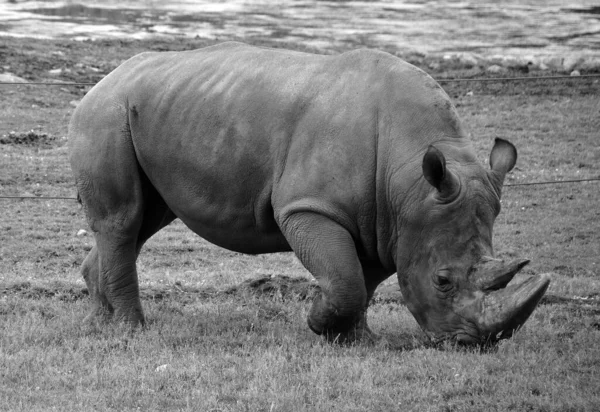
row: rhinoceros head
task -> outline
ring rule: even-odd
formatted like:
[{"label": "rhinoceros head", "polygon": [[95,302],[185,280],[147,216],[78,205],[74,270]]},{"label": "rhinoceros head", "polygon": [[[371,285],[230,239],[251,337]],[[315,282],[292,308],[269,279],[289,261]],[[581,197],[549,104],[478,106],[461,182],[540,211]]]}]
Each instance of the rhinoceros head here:
[{"label": "rhinoceros head", "polygon": [[522,325],[532,312],[548,287],[549,279],[544,275],[535,276],[518,285],[508,285],[515,274],[527,264],[528,260],[508,262],[493,258],[492,231],[494,221],[500,210],[500,193],[505,174],[514,167],[517,155],[515,147],[505,140],[497,139],[490,157],[491,170],[487,170],[478,163],[447,161],[443,153],[434,146],[429,147],[422,160],[422,172],[427,183],[423,182],[424,191],[417,203],[423,207],[413,207],[401,217],[403,232],[398,235],[396,260],[399,283],[409,309],[427,335],[435,340],[454,339],[463,343],[484,343],[511,336],[513,331]]}]

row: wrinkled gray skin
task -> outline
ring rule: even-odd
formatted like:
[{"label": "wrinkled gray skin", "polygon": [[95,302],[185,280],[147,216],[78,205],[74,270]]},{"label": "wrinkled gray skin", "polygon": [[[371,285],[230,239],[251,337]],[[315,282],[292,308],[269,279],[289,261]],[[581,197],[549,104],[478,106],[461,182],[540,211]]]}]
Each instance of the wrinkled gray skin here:
[{"label": "wrinkled gray skin", "polygon": [[396,272],[407,305],[425,332],[434,339],[455,339],[461,342],[481,342],[508,336],[527,319],[548,286],[549,280],[539,275],[520,285],[505,287],[513,276],[527,261],[506,263],[492,258],[492,225],[500,209],[500,194],[505,174],[513,168],[517,154],[512,144],[497,138],[490,157],[490,169],[481,166],[460,125],[454,107],[438,84],[422,71],[386,53],[364,50],[329,56],[253,47],[237,43],[227,43],[194,51],[139,54],[123,64],[90,90],[74,113],[69,129],[70,159],[81,200],[97,243],[81,266],[94,306],[88,319],[109,315],[136,325],[145,322],[139,296],[136,259],[145,241],[177,217],[204,239],[230,250],[252,254],[293,251],[318,281],[322,292],[314,301],[307,323],[314,332],[338,339],[372,338],[364,313],[378,284]]}]

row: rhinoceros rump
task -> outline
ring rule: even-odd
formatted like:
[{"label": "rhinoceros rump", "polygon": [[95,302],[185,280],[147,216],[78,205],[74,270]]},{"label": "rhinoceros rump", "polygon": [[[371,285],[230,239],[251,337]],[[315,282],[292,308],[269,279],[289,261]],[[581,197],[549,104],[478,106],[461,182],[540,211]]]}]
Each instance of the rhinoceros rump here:
[{"label": "rhinoceros rump", "polygon": [[518,153],[512,144],[496,138],[487,171],[477,160],[448,97],[433,79],[417,68],[385,53],[365,50],[326,56],[227,43],[199,50],[182,52],[144,53],[125,62],[94,87],[75,110],[69,127],[70,159],[80,197],[96,242],[81,267],[94,305],[88,319],[107,315],[135,324],[143,323],[135,261],[145,241],[177,217],[201,237],[222,247],[249,254],[293,251],[322,287],[307,320],[312,331],[333,338],[371,337],[364,314],[377,285],[396,271],[407,305],[425,332],[435,339],[456,339],[462,342],[480,342],[508,336],[526,320],[549,285],[549,279],[538,275],[519,285],[508,284],[525,261],[507,263],[493,258],[492,225],[500,209],[500,194],[505,174],[513,168]]}]

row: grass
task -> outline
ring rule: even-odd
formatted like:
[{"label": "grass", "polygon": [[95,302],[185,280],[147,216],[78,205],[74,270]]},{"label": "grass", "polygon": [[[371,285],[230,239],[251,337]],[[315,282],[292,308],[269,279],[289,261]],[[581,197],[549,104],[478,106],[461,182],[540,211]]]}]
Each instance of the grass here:
[{"label": "grass", "polygon": [[[247,256],[223,250],[198,238],[177,221],[150,239],[139,259],[142,295],[149,326],[132,332],[120,325],[81,326],[88,304],[78,269],[93,241],[89,234],[77,236],[79,229],[87,229],[83,214],[74,201],[42,200],[0,200],[0,410],[82,410],[345,411],[382,410],[423,411],[594,411],[600,409],[600,257],[599,182],[506,188],[495,230],[496,252],[502,256],[526,256],[533,259],[525,274],[552,272],[552,283],[547,296],[520,332],[487,352],[451,346],[431,347],[404,306],[392,299],[379,299],[369,311],[371,327],[386,339],[382,344],[330,345],[308,330],[305,319],[310,303],[295,293],[262,294],[236,287],[246,280],[282,275],[307,280],[311,277],[291,254]],[[600,177],[600,122],[599,83],[589,80],[577,82],[476,85],[445,84],[472,136],[475,149],[485,162],[495,136],[509,138],[519,149],[519,163],[507,183]],[[17,86],[0,90],[0,135],[34,132],[55,137],[50,144],[5,144],[0,146],[0,194],[75,196],[63,138],[73,102],[81,98],[86,88]],[[0,58],[7,57],[12,72],[33,81],[48,77],[47,70],[83,63],[79,73],[64,74],[64,80],[96,80],[128,56],[147,48],[185,48],[199,45],[193,42],[33,42],[0,38]],[[435,76],[460,75],[456,68],[442,68]]]},{"label": "grass", "polygon": [[[53,299],[32,302],[13,296],[3,302],[4,334],[0,341],[2,349],[1,373],[4,385],[0,392],[3,403],[11,409],[36,409],[163,410],[168,409],[211,410],[561,410],[594,410],[598,404],[597,391],[599,359],[594,348],[598,338],[577,321],[565,328],[565,314],[551,306],[542,306],[521,333],[488,354],[449,346],[439,349],[415,345],[408,349],[362,346],[342,347],[330,345],[314,337],[304,326],[304,304],[238,297],[213,301],[195,301],[184,305],[173,299],[163,302],[145,302],[151,325],[144,330],[133,333],[119,325],[106,325],[101,328],[82,328],[79,321],[86,302],[63,302]],[[416,334],[416,326],[404,309],[393,303],[375,306],[372,314],[378,327],[403,327],[408,334]]]}]

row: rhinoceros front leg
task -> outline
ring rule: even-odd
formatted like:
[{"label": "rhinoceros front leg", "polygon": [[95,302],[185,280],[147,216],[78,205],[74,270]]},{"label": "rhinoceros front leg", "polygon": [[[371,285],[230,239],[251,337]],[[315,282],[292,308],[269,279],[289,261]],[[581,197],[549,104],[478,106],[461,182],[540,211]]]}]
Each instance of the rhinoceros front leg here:
[{"label": "rhinoceros front leg", "polygon": [[343,341],[370,338],[370,331],[366,325],[365,314],[367,306],[368,294],[361,266],[353,239],[349,232],[339,224],[325,216],[310,212],[300,212],[289,215],[282,224],[282,230],[292,248],[302,263],[318,281],[320,286],[320,293],[314,300],[308,318],[308,325],[316,334],[325,335],[328,339]]},{"label": "rhinoceros front leg", "polygon": [[[367,308],[370,303],[379,284],[389,277],[391,274],[379,265],[368,262],[363,262],[362,267],[367,293]],[[357,329],[364,330],[369,339],[374,342],[379,340],[381,337],[372,332],[367,323],[367,312],[366,308],[361,317],[360,317]]]}]

